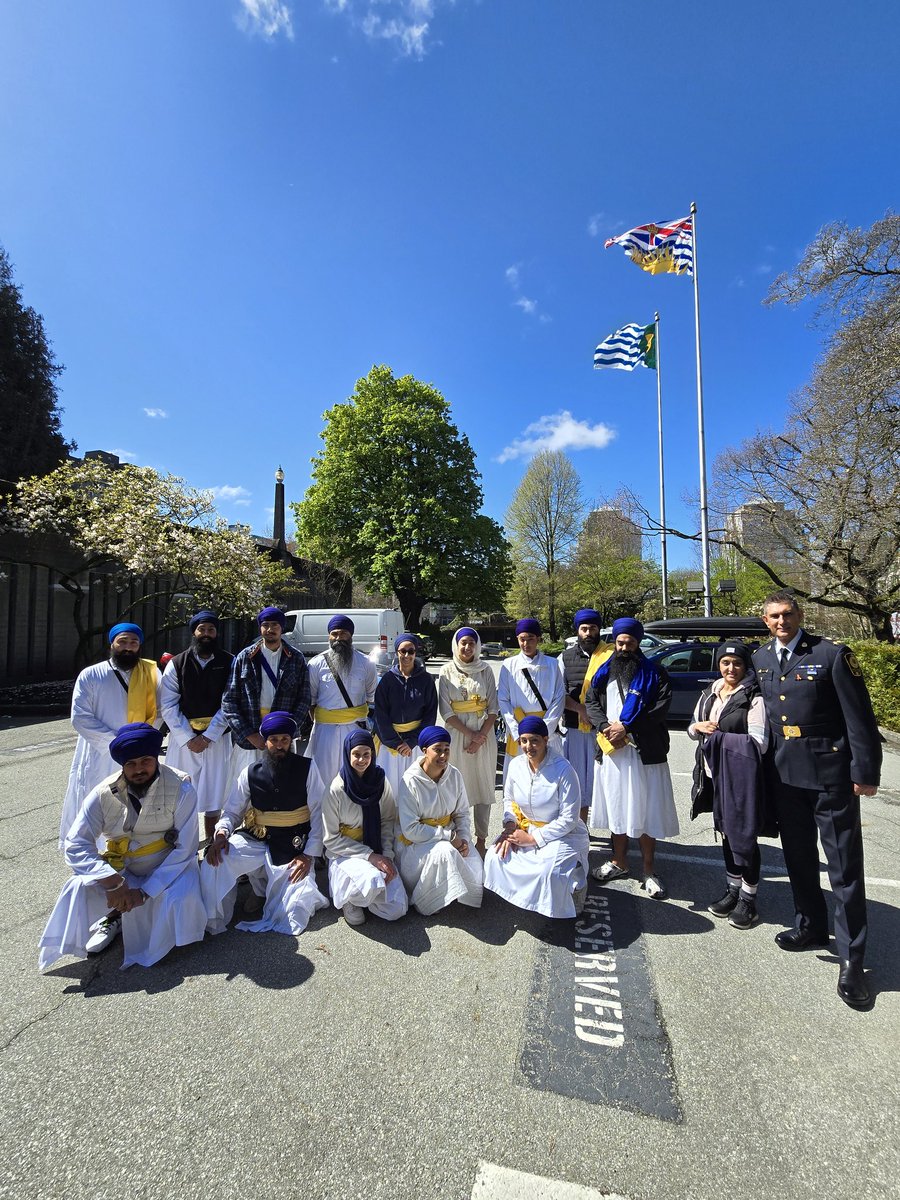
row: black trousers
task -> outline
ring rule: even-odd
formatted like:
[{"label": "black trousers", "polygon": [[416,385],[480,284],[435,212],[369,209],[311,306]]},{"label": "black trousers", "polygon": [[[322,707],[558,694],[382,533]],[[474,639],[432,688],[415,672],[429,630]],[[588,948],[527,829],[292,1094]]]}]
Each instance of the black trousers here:
[{"label": "black trousers", "polygon": [[744,865],[738,865],[734,858],[727,838],[723,833],[722,838],[722,846],[726,872],[733,876],[739,876],[749,885],[758,885],[761,872],[761,854],[758,843],[754,845],[754,849],[748,862]]},{"label": "black trousers", "polygon": [[820,884],[817,833],[821,840],[835,902],[834,929],[837,954],[842,959],[862,963],[865,950],[867,927],[863,849],[860,819],[860,803],[851,786],[839,792],[825,792],[794,787],[779,781],[775,787],[775,803],[783,850],[794,899],[796,928],[809,929],[816,937],[827,938],[828,924],[826,901]]}]

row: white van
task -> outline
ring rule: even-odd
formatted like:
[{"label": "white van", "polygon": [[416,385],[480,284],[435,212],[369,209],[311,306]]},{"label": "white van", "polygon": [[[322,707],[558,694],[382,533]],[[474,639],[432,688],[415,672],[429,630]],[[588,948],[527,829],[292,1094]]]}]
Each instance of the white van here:
[{"label": "white van", "polygon": [[327,628],[328,622],[340,610],[353,621],[355,628],[353,639],[354,648],[365,654],[377,649],[392,652],[395,638],[404,631],[403,616],[400,610],[383,609],[363,609],[293,610],[286,612],[287,622],[285,632],[286,640],[309,658],[328,649],[329,644]]}]

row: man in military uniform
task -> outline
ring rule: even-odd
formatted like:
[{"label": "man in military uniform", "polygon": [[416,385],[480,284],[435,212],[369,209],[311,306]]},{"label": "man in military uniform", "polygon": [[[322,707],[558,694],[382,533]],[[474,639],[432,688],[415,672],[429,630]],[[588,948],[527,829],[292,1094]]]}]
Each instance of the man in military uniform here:
[{"label": "man in military uniform", "polygon": [[802,629],[802,611],[790,591],[771,594],[764,603],[764,619],[774,638],[756,651],[753,660],[773,734],[774,788],[776,813],[796,910],[795,926],[778,934],[775,941],[786,951],[828,944],[827,908],[819,879],[817,828],[822,843],[835,900],[835,942],[841,965],[837,993],[851,1007],[867,1007],[870,996],[863,971],[867,927],[859,796],[875,796],[879,782],[882,753],[877,723],[858,662],[848,648]]}]

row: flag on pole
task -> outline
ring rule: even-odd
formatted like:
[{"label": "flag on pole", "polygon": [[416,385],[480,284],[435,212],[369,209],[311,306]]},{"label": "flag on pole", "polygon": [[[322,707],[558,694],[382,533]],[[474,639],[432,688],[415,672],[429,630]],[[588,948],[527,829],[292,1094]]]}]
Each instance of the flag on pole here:
[{"label": "flag on pole", "polygon": [[644,326],[634,323],[630,323],[609,336],[598,345],[594,353],[594,369],[607,367],[626,370],[632,370],[639,365],[655,370],[657,366],[655,324]]},{"label": "flag on pole", "polygon": [[652,274],[669,273],[693,275],[693,218],[689,216],[683,219],[663,224],[649,224],[637,227],[605,241],[605,248],[615,245],[622,246],[627,256],[643,270]]}]

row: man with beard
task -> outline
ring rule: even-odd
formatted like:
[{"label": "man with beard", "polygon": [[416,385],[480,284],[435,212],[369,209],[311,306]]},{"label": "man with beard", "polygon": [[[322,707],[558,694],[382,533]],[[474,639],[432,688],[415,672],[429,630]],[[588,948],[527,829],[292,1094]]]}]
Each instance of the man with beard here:
[{"label": "man with beard", "polygon": [[613,652],[613,647],[605,643],[601,645],[599,637],[599,614],[595,609],[585,608],[577,611],[573,622],[577,638],[576,644],[567,648],[557,657],[565,693],[563,724],[566,731],[563,746],[563,754],[575,770],[581,787],[581,819],[586,823],[592,798],[596,745],[595,732],[591,726],[585,705],[585,701],[592,678],[601,665]]},{"label": "man with beard", "polygon": [[273,711],[263,718],[259,731],[264,748],[261,759],[244,768],[223,809],[201,868],[201,887],[207,914],[207,930],[213,934],[223,933],[233,914],[238,877],[259,872],[265,881],[265,902],[260,919],[239,922],[236,928],[254,932],[274,931],[289,934],[301,934],[315,910],[328,906],[328,901],[316,887],[313,867],[323,848],[321,812],[322,784],[313,761],[290,752],[298,726],[289,712]]},{"label": "man with beard", "polygon": [[377,684],[377,673],[374,665],[361,653],[353,648],[354,622],[348,617],[339,613],[328,621],[329,649],[309,662],[309,674],[314,723],[306,754],[314,760],[324,784],[328,787],[341,770],[344,739],[355,729],[364,729]]},{"label": "man with beard", "polygon": [[77,676],[72,696],[71,721],[78,737],[61,816],[59,842],[61,848],[82,802],[91,790],[117,769],[108,748],[119,728],[129,722],[146,722],[157,725],[159,673],[155,663],[139,656],[145,635],[137,624],[122,622],[113,626],[109,632],[110,658],[87,668]]},{"label": "man with beard", "polygon": [[539,648],[542,631],[538,620],[525,618],[518,621],[514,628],[521,653],[504,661],[500,669],[498,683],[498,704],[508,732],[504,765],[504,781],[511,759],[520,752],[518,723],[526,714],[542,717],[550,732],[550,747],[558,751],[562,748],[556,729],[563,712],[565,693],[559,668],[554,659],[542,653]]},{"label": "man with beard", "polygon": [[643,888],[651,898],[663,898],[666,890],[654,870],[656,839],[677,835],[679,828],[667,758],[670,738],[664,721],[671,701],[671,686],[665,669],[646,659],[639,648],[644,626],[634,618],[619,618],[613,625],[615,651],[593,675],[585,706],[592,725],[599,731],[596,739],[602,753],[595,771],[590,825],[611,830],[613,857],[594,870],[594,877],[603,883],[628,876],[628,837],[639,838],[643,861]]},{"label": "man with beard", "polygon": [[192,617],[189,626],[192,637],[192,646],[170,659],[164,670],[161,685],[161,704],[163,717],[170,731],[166,762],[169,767],[182,770],[190,776],[198,796],[198,811],[203,814],[205,838],[210,839],[220,811],[228,781],[231,747],[228,724],[221,707],[222,696],[229,678],[233,656],[217,647],[218,617],[214,611],[202,610]]},{"label": "man with beard", "polygon": [[64,886],[40,940],[39,966],[43,971],[63,955],[83,956],[101,951],[121,932],[124,943],[123,967],[155,964],[175,946],[203,940],[206,916],[200,895],[197,861],[198,834],[196,794],[187,776],[158,762],[163,734],[148,723],[125,724],[112,739],[107,749],[117,767],[84,800],[65,840],[65,858],[74,874]]}]

